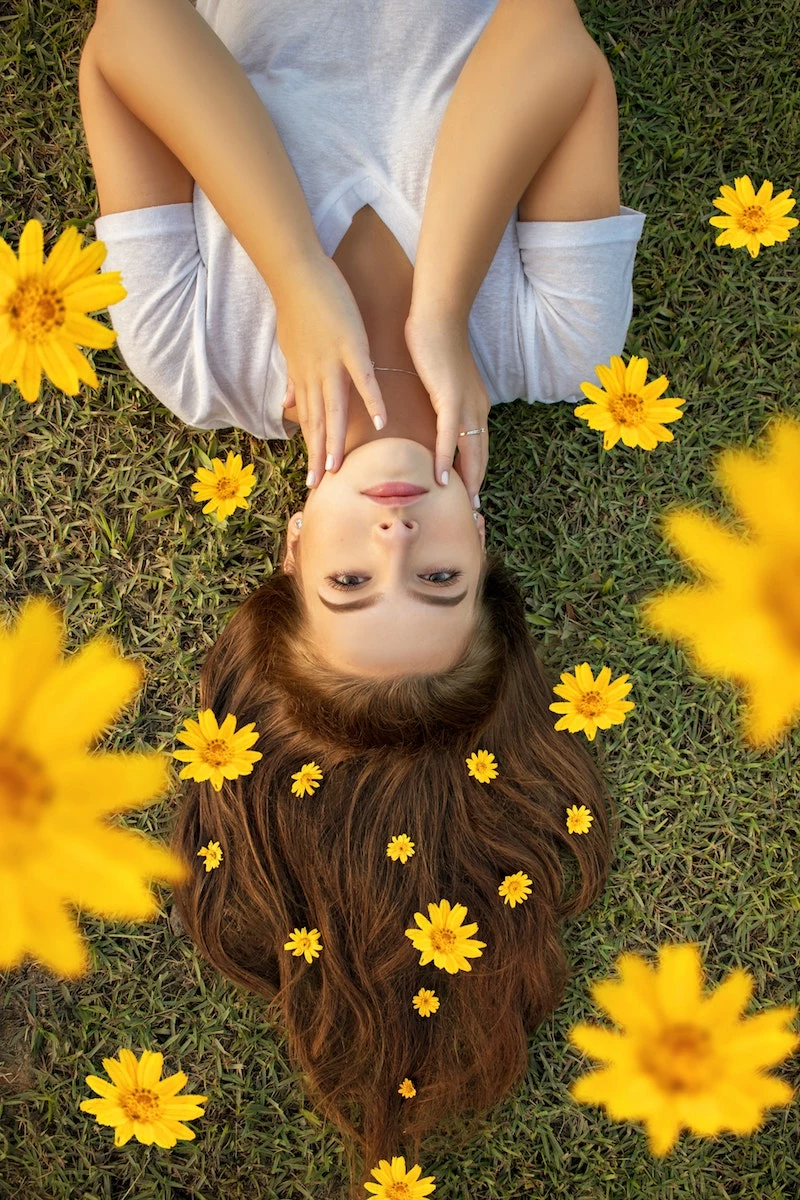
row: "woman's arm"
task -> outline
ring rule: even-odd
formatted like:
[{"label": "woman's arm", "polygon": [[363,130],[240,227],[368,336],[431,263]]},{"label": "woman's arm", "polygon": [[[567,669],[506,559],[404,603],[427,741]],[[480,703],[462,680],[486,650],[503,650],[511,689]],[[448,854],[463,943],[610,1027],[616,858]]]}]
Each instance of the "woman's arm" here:
[{"label": "woman's arm", "polygon": [[99,0],[94,28],[94,62],[110,88],[140,121],[153,131],[190,173],[260,272],[277,303],[295,284],[303,265],[324,255],[302,189],[272,120],[251,83],[230,52],[188,0]]},{"label": "woman's arm", "polygon": [[[444,113],[434,152],[415,264],[410,322],[448,319],[464,325],[511,216],[543,165],[579,117],[601,72],[609,73],[602,51],[589,35],[572,0],[500,0],[462,69]],[[599,212],[593,178],[585,179],[586,208],[569,219],[612,214],[618,207]],[[609,204],[610,190],[606,187],[598,200],[603,207]]]}]

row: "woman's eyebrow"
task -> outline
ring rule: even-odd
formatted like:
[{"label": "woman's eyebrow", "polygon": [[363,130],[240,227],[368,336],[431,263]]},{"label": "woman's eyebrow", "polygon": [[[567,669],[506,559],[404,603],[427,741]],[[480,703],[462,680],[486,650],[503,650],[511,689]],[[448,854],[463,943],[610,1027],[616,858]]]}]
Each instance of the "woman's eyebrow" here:
[{"label": "woman's eyebrow", "polygon": [[[331,610],[339,612],[348,611],[354,611],[371,607],[383,598],[384,593],[378,593],[370,597],[362,598],[353,601],[341,603],[334,603],[325,598],[319,591],[318,596],[322,603]],[[423,603],[442,606],[454,606],[462,602],[468,594],[469,588],[457,596],[440,596],[419,592],[413,589],[408,589],[409,594],[415,597]]]}]

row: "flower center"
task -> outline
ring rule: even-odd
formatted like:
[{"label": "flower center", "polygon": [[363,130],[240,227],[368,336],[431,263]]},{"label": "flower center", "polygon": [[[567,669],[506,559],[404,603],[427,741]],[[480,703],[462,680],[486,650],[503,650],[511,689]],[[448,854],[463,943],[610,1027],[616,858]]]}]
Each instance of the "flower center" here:
[{"label": "flower center", "polygon": [[745,208],[743,213],[739,217],[739,224],[748,233],[760,232],[768,223],[765,211],[760,205],[753,205]]},{"label": "flower center", "polygon": [[160,1099],[155,1093],[148,1089],[137,1089],[129,1092],[120,1099],[119,1103],[128,1118],[135,1121],[148,1122],[157,1117],[160,1112]]},{"label": "flower center", "polygon": [[603,711],[604,705],[603,699],[598,691],[594,690],[585,693],[582,697],[575,701],[575,706],[581,716],[593,718]]},{"label": "flower center", "polygon": [[220,478],[216,486],[217,495],[219,499],[227,499],[235,495],[238,490],[238,485],[232,478]]},{"label": "flower center", "polygon": [[612,396],[609,401],[609,408],[613,417],[621,424],[634,424],[640,422],[643,416],[643,406],[641,398],[637,393],[623,393]]},{"label": "flower center", "polygon": [[54,327],[64,323],[66,310],[63,298],[55,289],[35,277],[22,281],[10,299],[8,310],[11,326],[15,333],[30,342],[35,342],[43,340],[50,335]]},{"label": "flower center", "polygon": [[431,943],[436,951],[447,953],[451,950],[456,941],[456,936],[454,932],[448,929],[439,929],[431,931]]},{"label": "flower center", "polygon": [[216,739],[209,742],[204,749],[203,753],[205,760],[210,766],[217,767],[223,766],[229,761],[230,755],[230,751],[227,743],[221,739]]},{"label": "flower center", "polygon": [[711,1052],[711,1038],[707,1031],[687,1023],[678,1023],[667,1028],[664,1033],[657,1041],[641,1050],[640,1055],[643,1068],[651,1073],[662,1088],[671,1093],[693,1093],[703,1090],[710,1082],[715,1070],[714,1058]]},{"label": "flower center", "polygon": [[391,1183],[385,1187],[385,1193],[389,1200],[408,1200],[411,1196],[411,1192],[407,1183],[403,1181]]},{"label": "flower center", "polygon": [[782,633],[796,653],[800,654],[800,556],[793,554],[782,559],[780,568],[771,572],[764,582],[763,597],[766,608],[779,624]]},{"label": "flower center", "polygon": [[43,809],[51,798],[52,790],[39,761],[28,754],[25,750],[6,741],[0,743],[0,817],[6,829],[4,851],[10,851],[9,836],[16,833],[20,848],[24,839],[38,823]]}]

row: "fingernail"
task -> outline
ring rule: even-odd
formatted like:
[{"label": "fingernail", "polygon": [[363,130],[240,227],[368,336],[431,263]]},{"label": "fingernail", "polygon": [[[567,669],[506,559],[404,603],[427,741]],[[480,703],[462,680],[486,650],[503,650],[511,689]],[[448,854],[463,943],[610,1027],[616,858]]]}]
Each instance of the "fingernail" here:
[{"label": "fingernail", "polygon": [[441,481],[443,485],[447,485],[449,478],[449,472],[445,470],[441,475]]},{"label": "fingernail", "polygon": [[325,470],[331,470],[334,464],[334,457],[332,454],[328,454],[325,464]]},{"label": "fingernail", "polygon": [[373,420],[374,424],[377,430],[381,430],[384,426],[383,418],[378,415],[374,415]]},{"label": "fingernail", "polygon": [[473,505],[475,509],[480,509],[480,497],[476,494],[473,498]]},{"label": "fingernail", "polygon": [[307,477],[307,486],[310,487],[314,485],[315,479],[315,473],[313,470],[309,470]]}]

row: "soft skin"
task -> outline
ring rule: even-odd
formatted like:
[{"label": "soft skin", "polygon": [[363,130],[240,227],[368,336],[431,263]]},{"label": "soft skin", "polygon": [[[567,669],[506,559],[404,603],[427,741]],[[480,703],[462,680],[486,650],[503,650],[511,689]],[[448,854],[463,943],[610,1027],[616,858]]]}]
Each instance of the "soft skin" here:
[{"label": "soft skin", "polygon": [[[418,377],[387,371],[376,374],[389,416],[384,430],[375,430],[363,402],[351,383],[344,459],[338,472],[326,472],[315,489],[310,490],[304,508],[290,516],[284,570],[299,573],[314,637],[324,662],[347,673],[384,677],[445,669],[459,659],[475,621],[477,581],[485,554],[485,520],[479,512],[475,520],[471,500],[457,471],[451,469],[446,487],[434,479],[436,416],[424,387]],[[379,506],[361,492],[388,480],[403,480],[429,490],[407,507]],[[382,593],[383,597],[370,609],[340,613],[329,611],[318,598],[319,591],[334,604]],[[460,605],[451,608],[429,606],[408,593],[410,588],[440,597],[468,593]],[[439,571],[463,573],[448,587],[421,578],[447,579]],[[341,590],[326,583],[326,575],[336,575],[354,586]],[[386,365],[410,367],[405,360]]]}]

